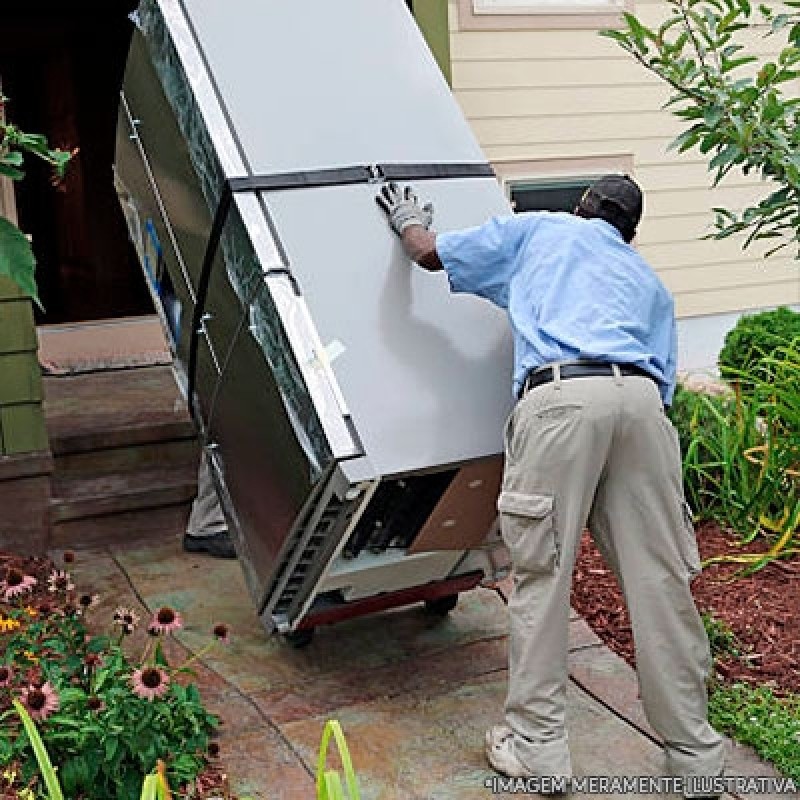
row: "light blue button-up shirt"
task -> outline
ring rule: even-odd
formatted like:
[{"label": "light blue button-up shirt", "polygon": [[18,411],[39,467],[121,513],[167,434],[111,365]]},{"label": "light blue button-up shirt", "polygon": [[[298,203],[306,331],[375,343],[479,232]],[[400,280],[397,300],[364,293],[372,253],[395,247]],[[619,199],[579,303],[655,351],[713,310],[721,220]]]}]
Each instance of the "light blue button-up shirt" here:
[{"label": "light blue button-up shirt", "polygon": [[677,339],[673,299],[653,270],[613,226],[600,219],[586,220],[567,213],[534,212],[490,219],[483,226],[437,235],[436,249],[454,292],[465,292],[481,296],[507,310],[514,338],[514,365],[513,388],[516,397],[529,370],[549,363],[582,359],[636,365],[656,377],[664,404],[670,406],[675,384]]}]

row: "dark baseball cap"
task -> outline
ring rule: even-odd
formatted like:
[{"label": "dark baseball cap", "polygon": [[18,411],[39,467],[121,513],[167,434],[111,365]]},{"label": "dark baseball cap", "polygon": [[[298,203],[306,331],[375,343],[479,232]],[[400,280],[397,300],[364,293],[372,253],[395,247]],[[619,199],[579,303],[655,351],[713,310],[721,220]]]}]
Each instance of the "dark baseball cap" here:
[{"label": "dark baseball cap", "polygon": [[613,225],[620,231],[628,242],[632,239],[642,215],[643,205],[643,196],[640,188],[629,176],[616,174],[603,176],[591,184],[584,193],[579,202],[576,210],[580,216],[601,218]]}]

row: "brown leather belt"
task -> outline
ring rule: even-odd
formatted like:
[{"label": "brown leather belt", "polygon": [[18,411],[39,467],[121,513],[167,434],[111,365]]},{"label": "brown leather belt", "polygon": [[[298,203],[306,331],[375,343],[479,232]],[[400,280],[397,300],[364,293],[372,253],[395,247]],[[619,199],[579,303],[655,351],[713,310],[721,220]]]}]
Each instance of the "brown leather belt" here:
[{"label": "brown leather belt", "polygon": [[[585,377],[614,376],[613,365],[608,363],[598,362],[597,363],[569,364],[563,364],[559,366],[560,379],[568,379]],[[535,387],[554,381],[554,367],[547,366],[532,370],[527,374],[520,393],[520,397]],[[658,385],[656,377],[647,371],[633,365],[618,364],[621,376],[639,376],[648,378]]]}]

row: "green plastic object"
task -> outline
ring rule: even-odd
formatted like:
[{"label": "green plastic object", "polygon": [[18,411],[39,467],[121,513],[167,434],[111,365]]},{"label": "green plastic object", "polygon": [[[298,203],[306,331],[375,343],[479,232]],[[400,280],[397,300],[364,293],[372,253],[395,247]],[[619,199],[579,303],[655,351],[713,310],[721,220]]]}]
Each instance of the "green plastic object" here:
[{"label": "green plastic object", "polygon": [[[317,800],[360,800],[360,796],[357,779],[343,732],[339,722],[335,720],[328,720],[323,731],[318,760],[316,781],[317,785]],[[326,769],[328,747],[332,736],[335,740],[340,757],[344,774],[344,786],[338,771]],[[345,784],[348,789],[345,793]]]}]

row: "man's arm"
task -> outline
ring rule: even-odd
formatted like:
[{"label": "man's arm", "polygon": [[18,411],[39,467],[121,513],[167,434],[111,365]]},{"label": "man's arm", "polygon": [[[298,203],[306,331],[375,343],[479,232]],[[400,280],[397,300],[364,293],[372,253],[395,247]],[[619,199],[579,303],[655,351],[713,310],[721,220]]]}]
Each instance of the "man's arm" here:
[{"label": "man's arm", "polygon": [[400,237],[406,253],[410,259],[429,271],[440,271],[444,268],[436,250],[436,236],[429,228],[432,221],[433,209],[431,205],[420,206],[418,199],[409,185],[402,190],[393,182],[382,187],[381,192],[377,195],[376,200],[387,216],[392,229]]},{"label": "man's arm", "polygon": [[436,234],[420,225],[414,224],[404,228],[401,234],[401,240],[406,253],[410,259],[428,271],[441,271],[443,266],[436,250]]}]

